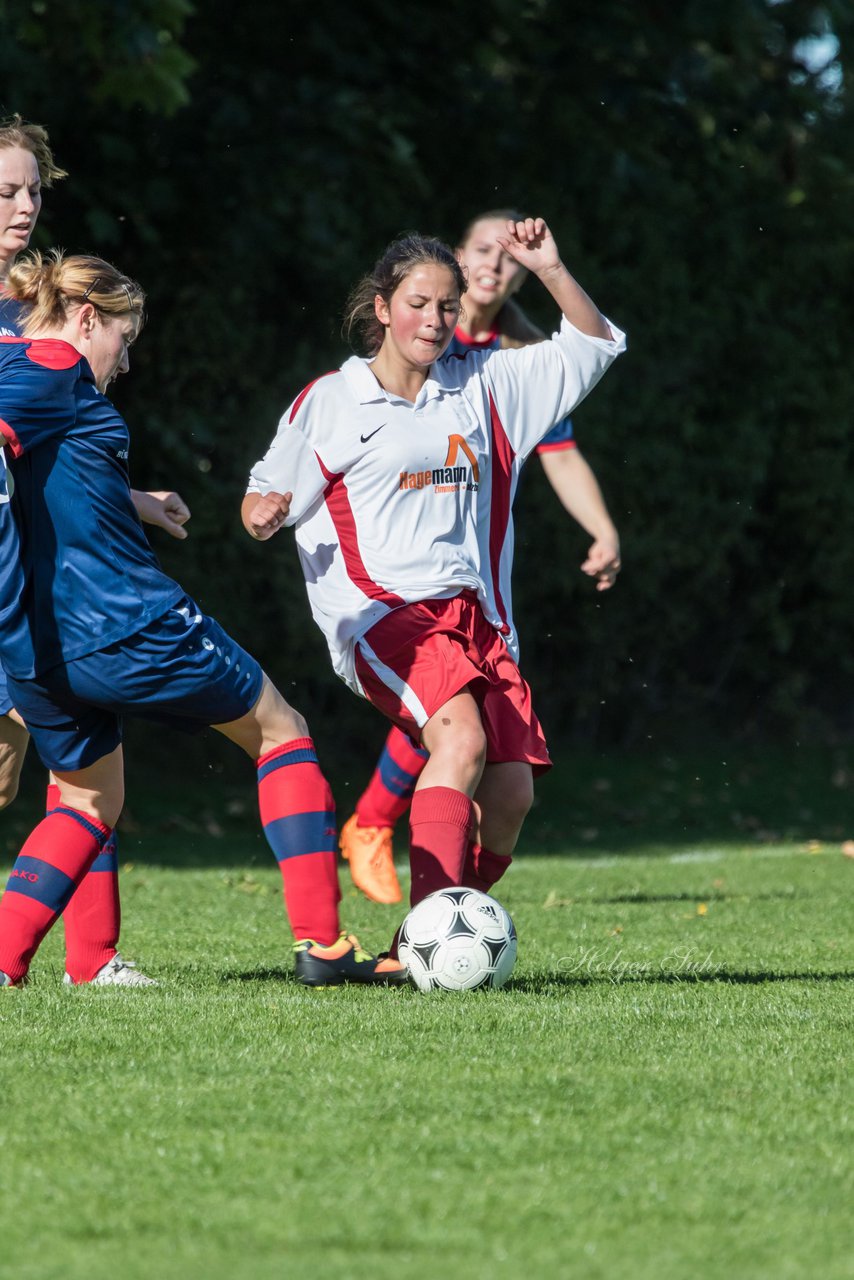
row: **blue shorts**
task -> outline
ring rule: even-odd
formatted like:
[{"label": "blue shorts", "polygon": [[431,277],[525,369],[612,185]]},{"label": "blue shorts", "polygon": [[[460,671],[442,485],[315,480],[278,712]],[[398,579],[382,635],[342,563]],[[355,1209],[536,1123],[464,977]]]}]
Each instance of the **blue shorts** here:
[{"label": "blue shorts", "polygon": [[88,767],[115,749],[122,740],[122,715],[127,714],[153,720],[190,733],[211,725],[228,723],[248,713],[260,696],[264,675],[259,663],[234,642],[215,620],[202,614],[191,599],[187,597],[132,636],[69,663],[55,667],[32,680],[7,679],[13,704],[26,723],[43,764],[54,771],[65,772]]},{"label": "blue shorts", "polygon": [[7,678],[1,665],[0,667],[0,716],[5,716],[12,710],[14,705],[9,695]]}]

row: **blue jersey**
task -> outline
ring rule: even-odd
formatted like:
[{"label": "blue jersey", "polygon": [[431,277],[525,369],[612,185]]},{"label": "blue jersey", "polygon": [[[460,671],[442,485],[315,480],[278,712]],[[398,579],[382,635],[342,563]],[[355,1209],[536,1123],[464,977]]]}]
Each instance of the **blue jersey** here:
[{"label": "blue jersey", "polygon": [[[0,633],[4,628],[5,623],[11,627],[15,620],[21,621],[21,615],[16,603],[24,583],[20,568],[17,531],[10,513],[10,498],[4,450],[0,447],[0,582],[9,576],[8,592],[9,606],[0,605]],[[0,716],[7,715],[13,704],[8,693],[5,672],[0,663]],[[5,591],[0,600],[6,599]]]},{"label": "blue jersey", "polygon": [[24,680],[132,636],[184,595],[180,586],[162,572],[145,536],[131,498],[127,467],[129,440],[127,425],[115,407],[98,391],[88,362],[69,344],[53,339],[0,338],[0,430],[13,483],[13,496],[0,495],[0,660],[10,676]]},{"label": "blue jersey", "polygon": [[20,336],[21,332],[20,320],[22,307],[18,302],[6,296],[0,285],[0,337],[9,336]]},{"label": "blue jersey", "polygon": [[[6,296],[0,285],[0,336],[20,336],[20,304]],[[12,546],[7,545],[4,536],[4,520],[0,513],[0,564],[8,564],[10,556],[17,556],[17,543],[12,529],[8,531],[13,538]],[[10,501],[4,449],[0,448],[0,505],[6,505]],[[12,706],[7,687],[5,673],[0,664],[0,716],[6,715]]]},{"label": "blue jersey", "polygon": [[[501,345],[501,333],[496,330],[487,338],[479,342],[472,339],[458,326],[444,356],[461,356],[472,350],[499,350]],[[535,448],[538,453],[565,449],[575,447],[575,443],[571,417],[567,416],[555,425],[539,443]]]}]

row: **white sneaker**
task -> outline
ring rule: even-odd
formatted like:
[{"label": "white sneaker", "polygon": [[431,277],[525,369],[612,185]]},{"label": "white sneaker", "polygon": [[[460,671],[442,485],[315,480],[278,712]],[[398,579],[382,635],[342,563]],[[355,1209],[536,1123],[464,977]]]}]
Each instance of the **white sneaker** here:
[{"label": "white sneaker", "polygon": [[11,978],[4,971],[0,971],[0,988],[6,987],[11,988],[18,988],[24,985],[24,980],[17,982],[13,982]]},{"label": "white sneaker", "polygon": [[[160,984],[139,971],[134,962],[124,960],[118,952],[100,969],[88,983],[78,985],[108,985],[138,987],[156,986]],[[76,985],[70,975],[66,972],[63,978],[63,984]]]}]

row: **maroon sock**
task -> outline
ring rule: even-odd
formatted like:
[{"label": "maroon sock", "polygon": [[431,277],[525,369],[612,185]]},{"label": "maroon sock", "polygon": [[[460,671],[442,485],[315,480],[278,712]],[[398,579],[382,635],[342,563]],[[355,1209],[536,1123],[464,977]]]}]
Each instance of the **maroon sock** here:
[{"label": "maroon sock", "polygon": [[428,787],[416,792],[413,797],[410,814],[410,848],[411,880],[410,901],[413,906],[435,890],[461,884],[473,813],[472,800],[462,792],[446,787]]},{"label": "maroon sock", "polygon": [[467,886],[490,894],[493,885],[499,881],[513,860],[510,856],[496,854],[474,842],[470,842],[466,854],[463,883]]}]

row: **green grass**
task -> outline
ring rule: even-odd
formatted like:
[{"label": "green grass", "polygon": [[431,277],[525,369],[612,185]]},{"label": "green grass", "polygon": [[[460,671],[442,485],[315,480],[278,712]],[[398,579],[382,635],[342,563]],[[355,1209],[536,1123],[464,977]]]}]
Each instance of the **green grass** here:
[{"label": "green grass", "polygon": [[[756,773],[736,812],[758,817],[760,828],[730,826],[715,781],[701,819],[683,787],[653,796],[653,761],[600,769],[573,762],[577,806],[566,810],[567,788],[547,789],[499,895],[517,922],[521,954],[508,989],[465,996],[424,996],[408,989],[304,991],[291,980],[278,877],[239,795],[224,788],[201,821],[149,792],[130,799],[140,829],[123,833],[124,950],[163,983],[151,992],[62,988],[61,929],[49,936],[34,965],[32,986],[0,998],[4,1111],[0,1135],[0,1202],[5,1206],[0,1262],[3,1280],[271,1280],[282,1277],[551,1277],[731,1280],[854,1277],[850,1251],[852,978],[854,974],[850,882],[854,866],[832,834],[844,830],[843,787],[807,788],[818,817],[798,818],[806,803],[793,786],[775,789],[782,836],[769,835],[763,775]],[[385,945],[401,913],[366,902],[349,887],[344,872],[344,920],[375,948]]]}]

